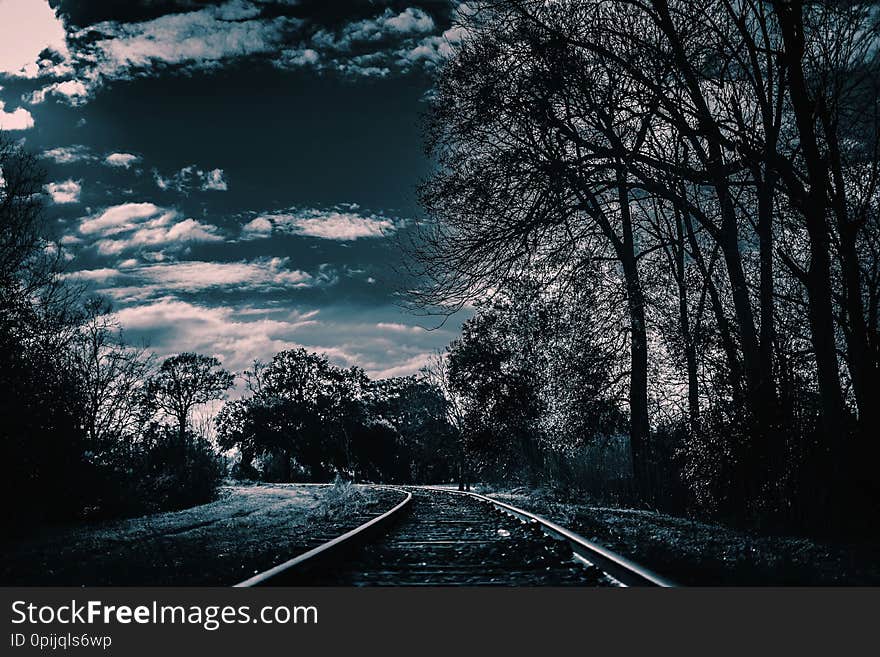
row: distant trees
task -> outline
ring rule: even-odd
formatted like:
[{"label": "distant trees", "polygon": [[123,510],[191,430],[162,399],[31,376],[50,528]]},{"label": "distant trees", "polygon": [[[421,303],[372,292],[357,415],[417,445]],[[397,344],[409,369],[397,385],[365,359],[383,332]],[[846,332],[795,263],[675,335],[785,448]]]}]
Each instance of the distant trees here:
[{"label": "distant trees", "polygon": [[453,440],[445,420],[445,401],[430,385],[411,379],[396,379],[371,382],[359,368],[337,368],[322,355],[297,349],[278,353],[269,363],[258,363],[245,375],[250,395],[225,405],[216,420],[218,442],[222,449],[238,448],[240,455],[239,471],[242,476],[261,476],[271,479],[325,481],[338,474],[357,479],[392,481],[436,481],[448,476],[449,468],[443,461],[447,450],[443,442]]},{"label": "distant trees", "polygon": [[250,396],[226,406],[217,418],[218,440],[222,448],[240,447],[242,457],[242,468],[248,469],[253,458],[259,454],[273,455],[280,467],[277,476],[284,481],[292,481],[295,463],[307,469],[307,476],[320,480],[347,466],[350,453],[348,447],[351,423],[357,421],[358,403],[362,395],[365,378],[358,369],[342,370],[331,365],[325,356],[298,349],[278,353],[268,364],[257,363],[246,375]]},{"label": "distant trees", "polygon": [[422,369],[423,378],[434,388],[435,393],[442,400],[446,423],[455,437],[457,442],[455,455],[459,490],[469,492],[474,475],[469,433],[465,431],[466,409],[466,397],[459,393],[451,377],[449,359],[444,351],[437,351]]},{"label": "distant trees", "polygon": [[876,510],[880,494],[876,474],[878,418],[865,384],[876,390],[880,351],[877,286],[878,194],[878,23],[875,3],[652,0],[645,2],[488,0],[461,17],[465,41],[438,78],[428,122],[428,147],[441,166],[421,191],[424,205],[437,222],[417,254],[417,271],[431,283],[414,295],[415,303],[455,309],[468,300],[513,290],[520,279],[540,272],[538,296],[562,290],[599,290],[580,311],[609,318],[608,331],[624,338],[628,357],[611,369],[624,374],[632,464],[643,500],[657,499],[659,457],[665,439],[680,435],[681,473],[698,505],[727,515],[803,519],[831,513],[844,525],[853,508]]},{"label": "distant trees", "polygon": [[[422,372],[418,376],[398,377],[370,382],[366,398],[366,417],[370,427],[367,434],[354,443],[356,457],[363,464],[372,464],[367,468],[373,480],[381,481],[387,475],[400,482],[447,482],[459,476],[457,464],[462,436],[455,421],[454,401],[450,401],[434,378]],[[374,437],[384,433],[387,449],[380,449]]]}]

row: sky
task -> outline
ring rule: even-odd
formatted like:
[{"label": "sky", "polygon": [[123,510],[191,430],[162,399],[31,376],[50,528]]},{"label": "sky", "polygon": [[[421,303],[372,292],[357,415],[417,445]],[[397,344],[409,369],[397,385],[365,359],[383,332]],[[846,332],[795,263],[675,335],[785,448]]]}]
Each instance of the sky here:
[{"label": "sky", "polygon": [[458,4],[447,0],[126,0],[0,0],[0,130],[38,155],[46,173],[46,217],[61,246],[69,280],[109,299],[129,341],[146,344],[161,356],[189,350],[217,356],[227,368],[238,371],[281,350],[298,347],[324,352],[339,366],[359,365],[375,378],[412,374],[457,334],[463,315],[447,321],[410,314],[401,308],[403,244],[423,218],[416,200],[416,185],[431,171],[422,146],[421,121],[435,68],[453,51],[460,35],[452,20]]}]

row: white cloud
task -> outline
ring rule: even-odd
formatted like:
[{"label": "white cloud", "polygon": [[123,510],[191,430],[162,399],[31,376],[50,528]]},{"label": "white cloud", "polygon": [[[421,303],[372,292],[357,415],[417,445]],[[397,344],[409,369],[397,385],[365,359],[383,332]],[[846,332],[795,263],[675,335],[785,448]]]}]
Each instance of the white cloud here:
[{"label": "white cloud", "polygon": [[169,14],[148,21],[133,23],[104,22],[93,25],[74,35],[78,38],[88,36],[91,42],[88,53],[93,61],[90,75],[93,80],[128,78],[137,70],[149,69],[155,65],[184,65],[191,64],[202,66],[248,55],[273,53],[278,50],[293,31],[303,23],[300,19],[284,16],[262,19],[258,18],[260,11],[256,5],[242,0],[231,0],[221,5],[206,7],[195,11]]},{"label": "white cloud", "polygon": [[326,354],[335,363],[343,366],[358,365],[363,367],[371,377],[381,378],[414,374],[426,363],[439,347],[452,337],[452,331],[429,332],[422,331],[403,340],[372,324],[353,322],[348,311],[338,308],[325,308],[319,313],[315,310],[280,311],[267,308],[216,306],[187,302],[168,296],[147,301],[118,310],[117,317],[131,339],[146,338],[160,356],[187,351],[218,355],[226,367],[239,371],[249,367],[254,359],[268,360],[278,351],[301,347]]},{"label": "white cloud", "polygon": [[180,294],[198,294],[210,291],[237,293],[245,291],[252,295],[293,290],[333,284],[336,280],[323,271],[315,275],[289,267],[289,257],[265,257],[256,259],[227,262],[197,261],[163,261],[143,264],[133,259],[121,262],[114,268],[105,268],[72,273],[69,277],[93,281],[100,284],[100,291],[121,304],[142,303],[164,298],[175,297]]},{"label": "white cloud", "polygon": [[375,379],[380,379],[412,375],[417,373],[429,362],[436,352],[424,352],[406,359],[402,362],[390,366],[379,369],[372,369],[368,370],[368,374]]},{"label": "white cloud", "polygon": [[81,190],[81,184],[77,181],[69,179],[62,182],[54,182],[46,184],[44,189],[51,198],[53,203],[58,204],[63,204],[78,203],[80,198]]},{"label": "white cloud", "polygon": [[228,191],[228,185],[225,179],[223,170],[218,168],[208,171],[201,170],[195,165],[190,165],[183,168],[168,178],[163,177],[158,171],[154,170],[153,175],[157,186],[163,190],[173,190],[183,193],[187,193],[191,190],[210,191]]},{"label": "white cloud", "polygon": [[277,66],[284,68],[295,68],[308,65],[320,69],[331,69],[346,75],[369,77],[387,77],[394,69],[407,70],[417,61],[401,55],[417,47],[418,40],[437,29],[433,18],[423,9],[412,7],[398,13],[389,8],[376,17],[350,22],[337,31],[319,30],[310,36],[309,41],[285,49],[274,61]]},{"label": "white cloud", "polygon": [[128,153],[111,153],[105,157],[104,161],[106,165],[113,167],[127,169],[141,160],[140,156]]},{"label": "white cloud", "polygon": [[[302,346],[294,337],[302,328],[315,324],[317,311],[291,312],[276,318],[252,319],[253,313],[248,314],[249,320],[241,321],[239,311],[230,307],[210,307],[169,298],[122,309],[115,314],[128,333],[140,334],[150,339],[151,345],[161,356],[186,351],[217,354],[228,369],[240,371],[250,366],[254,358],[268,359],[277,352]],[[345,361],[345,355],[337,349],[333,354],[340,360]]]},{"label": "white cloud", "polygon": [[[295,0],[227,0],[222,3],[174,13],[139,22],[103,21],[65,35],[63,26],[43,0],[0,0],[0,26],[4,25],[4,12],[15,18],[27,9],[28,20],[16,20],[17,25],[35,25],[35,29],[10,29],[15,46],[5,48],[1,31],[0,37],[0,75],[5,68],[20,76],[45,78],[47,82],[28,97],[29,102],[40,103],[51,95],[75,106],[89,101],[105,81],[155,75],[169,69],[187,72],[219,68],[234,60],[257,55],[268,59],[277,67],[327,69],[346,75],[385,77],[395,70],[406,71],[419,62],[432,67],[445,48],[431,14],[414,6],[398,12],[388,8],[372,18],[353,21],[334,31],[308,26],[305,20],[266,9],[266,5],[296,5]],[[51,48],[39,57],[44,46]]]},{"label": "white cloud", "polygon": [[390,218],[374,214],[364,215],[357,212],[355,206],[343,206],[344,209],[325,210],[313,209],[306,209],[264,214],[244,225],[242,239],[254,239],[268,236],[271,232],[272,227],[280,231],[304,236],[341,241],[351,241],[363,238],[376,238],[391,235],[398,229],[398,222]]},{"label": "white cloud", "polygon": [[45,101],[49,95],[60,97],[70,105],[77,106],[85,103],[88,99],[90,95],[90,90],[81,80],[71,79],[50,84],[35,91],[26,98],[32,104],[39,104]]},{"label": "white cloud", "polygon": [[126,203],[108,208],[96,214],[80,220],[79,231],[82,235],[91,237],[100,254],[107,255],[117,255],[127,250],[138,248],[158,248],[163,247],[178,248],[193,242],[223,241],[223,237],[215,226],[203,223],[191,218],[182,219],[176,210],[160,207],[150,203]]},{"label": "white cloud", "polygon": [[113,268],[100,268],[89,270],[81,270],[67,274],[67,278],[77,280],[104,283],[115,278],[120,275],[120,270]]},{"label": "white cloud", "polygon": [[163,209],[151,203],[127,203],[113,206],[92,217],[81,220],[79,229],[81,233],[86,234],[98,233],[102,235],[109,235],[134,229],[138,223],[147,218],[161,214]]},{"label": "white cloud", "polygon": [[54,160],[57,164],[66,164],[93,159],[93,157],[86,146],[80,145],[73,145],[69,146],[52,148],[42,152],[41,156],[45,158]]},{"label": "white cloud", "polygon": [[217,262],[189,261],[148,265],[138,268],[134,273],[164,291],[178,291],[195,292],[213,288],[232,287],[241,290],[301,287],[309,287],[313,282],[313,277],[304,271],[288,269],[289,258],[276,257],[246,261],[221,263]]},{"label": "white cloud", "polygon": [[0,100],[0,129],[9,131],[22,130],[26,130],[34,127],[34,119],[30,112],[26,109],[22,108],[18,108],[10,112],[5,111],[5,102]]},{"label": "white cloud", "polygon": [[436,64],[452,56],[455,52],[457,47],[462,41],[466,32],[464,28],[456,26],[447,30],[440,36],[433,35],[425,37],[413,47],[401,49],[399,55],[401,63],[413,64],[422,61],[432,64]]},{"label": "white cloud", "polygon": [[325,213],[318,211],[314,211],[303,216],[283,216],[277,220],[280,225],[294,233],[306,236],[343,241],[348,241],[364,238],[382,237],[393,233],[396,229],[394,224],[389,218],[374,216],[362,216],[356,213],[344,212],[333,212]]},{"label": "white cloud", "polygon": [[[418,8],[408,8],[403,12],[396,16],[390,18],[384,17],[384,22],[387,27],[394,31],[405,34],[412,33],[426,33],[434,30],[435,26],[434,22],[430,15]],[[390,11],[386,10],[386,16]]]},{"label": "white cloud", "polygon": [[376,324],[376,328],[385,331],[397,333],[418,333],[425,330],[418,326],[414,326],[391,322],[380,322]]},{"label": "white cloud", "polygon": [[342,48],[350,47],[352,42],[382,39],[391,34],[405,35],[427,33],[435,28],[434,22],[430,15],[418,8],[408,8],[397,15],[388,7],[383,14],[375,18],[354,22],[346,26],[339,39],[335,41],[336,46]]},{"label": "white cloud", "polygon": [[145,223],[143,227],[122,238],[104,239],[100,240],[96,243],[99,253],[106,255],[116,255],[130,249],[145,247],[154,248],[171,246],[178,249],[187,243],[220,241],[224,240],[215,227],[190,218],[168,225],[164,215]]},{"label": "white cloud", "polygon": [[224,171],[218,168],[205,173],[201,189],[204,191],[210,190],[219,191],[227,191],[228,187],[227,183],[224,177]]},{"label": "white cloud", "polygon": [[66,36],[63,24],[45,0],[1,0],[0,5],[0,74],[32,78],[38,76],[46,69],[50,69],[55,64],[50,60],[41,60],[40,55],[47,49],[51,49],[63,56],[67,54]]},{"label": "white cloud", "polygon": [[272,233],[273,227],[272,221],[264,216],[259,216],[242,226],[242,239],[255,239],[267,237]]}]

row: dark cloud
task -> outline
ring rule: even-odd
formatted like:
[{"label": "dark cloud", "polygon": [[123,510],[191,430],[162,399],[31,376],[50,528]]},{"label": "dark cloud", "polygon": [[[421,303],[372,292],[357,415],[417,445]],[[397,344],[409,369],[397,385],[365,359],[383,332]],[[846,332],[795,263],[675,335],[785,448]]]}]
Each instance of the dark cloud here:
[{"label": "dark cloud", "polygon": [[[400,12],[411,7],[420,7],[442,22],[448,20],[455,3],[446,0],[279,0],[253,0],[254,4],[260,4],[264,16],[288,15],[306,19],[316,25],[335,29],[348,22],[366,19],[388,8]],[[51,0],[50,4],[55,8],[68,24],[82,28],[104,21],[115,21],[123,23],[142,22],[175,13],[183,13],[224,4],[225,0],[128,0],[124,2],[108,2],[104,0]]]}]

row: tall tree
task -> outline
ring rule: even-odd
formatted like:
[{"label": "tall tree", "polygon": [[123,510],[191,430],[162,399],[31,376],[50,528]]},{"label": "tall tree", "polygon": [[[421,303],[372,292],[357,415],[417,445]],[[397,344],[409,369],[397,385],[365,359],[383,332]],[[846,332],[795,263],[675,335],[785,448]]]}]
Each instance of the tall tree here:
[{"label": "tall tree", "polygon": [[181,444],[187,441],[190,414],[194,407],[221,399],[234,382],[233,374],[222,368],[218,358],[187,352],[165,359],[155,376],[150,379],[148,386],[149,395],[158,408],[175,419]]}]

